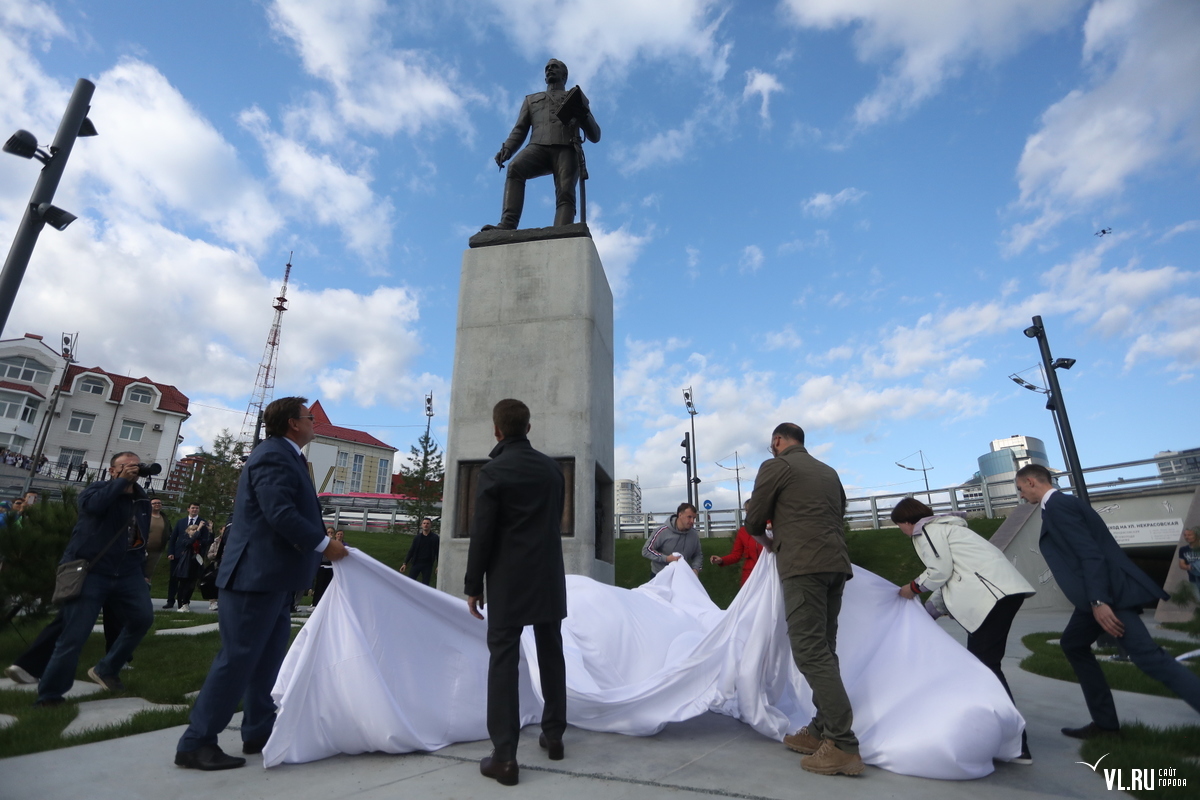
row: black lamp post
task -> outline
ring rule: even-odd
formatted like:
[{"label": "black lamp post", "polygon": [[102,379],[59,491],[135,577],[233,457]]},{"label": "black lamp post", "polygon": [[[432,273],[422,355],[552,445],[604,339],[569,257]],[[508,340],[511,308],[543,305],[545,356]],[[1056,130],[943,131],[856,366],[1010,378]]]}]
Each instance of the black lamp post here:
[{"label": "black lamp post", "polygon": [[43,226],[49,224],[61,232],[77,217],[51,204],[77,136],[97,136],[97,131],[87,115],[95,85],[86,79],[78,79],[53,142],[47,151],[39,148],[36,137],[27,131],[19,130],[3,144],[3,151],[28,159],[36,158],[44,164],[0,275],[0,335],[5,327],[35,244]]},{"label": "black lamp post", "polygon": [[690,479],[689,494],[689,499],[698,509],[700,500],[699,495],[699,486],[701,480],[698,474],[699,463],[696,453],[695,417],[698,412],[694,404],[692,388],[688,387],[683,392],[686,408],[689,414],[691,423],[690,450],[690,460],[692,467],[692,475]]},{"label": "black lamp post", "polygon": [[1060,368],[1069,370],[1076,363],[1076,359],[1066,358],[1053,359],[1041,316],[1035,316],[1031,318],[1034,324],[1023,331],[1027,337],[1037,339],[1048,384],[1049,395],[1047,404],[1057,420],[1069,462],[1068,467],[1071,474],[1072,488],[1076,496],[1085,502],[1090,502],[1064,401],[1055,370]]}]

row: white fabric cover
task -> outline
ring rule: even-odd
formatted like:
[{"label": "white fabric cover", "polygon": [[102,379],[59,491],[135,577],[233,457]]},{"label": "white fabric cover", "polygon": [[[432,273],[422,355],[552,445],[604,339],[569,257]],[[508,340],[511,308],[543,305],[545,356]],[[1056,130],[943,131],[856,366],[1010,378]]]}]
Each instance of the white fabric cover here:
[{"label": "white fabric cover", "polygon": [[[334,565],[335,578],[288,653],[273,692],[279,716],[264,753],[264,766],[312,761],[340,753],[432,751],[456,742],[486,739],[486,623],[469,616],[465,601],[406,578],[358,550]],[[690,568],[678,561],[638,589],[625,590],[573,575],[567,577],[569,617],[563,623],[570,723],[583,729],[650,736],[669,724],[713,710],[741,720],[775,741],[810,721],[812,696],[792,661],[773,554],[764,552],[752,575],[726,612],[715,606]],[[993,674],[933,622],[919,604],[899,598],[894,585],[858,567],[846,586],[837,642],[842,674],[854,708],[854,726],[865,762],[901,774],[944,779],[970,779],[990,774],[994,758],[1016,758],[1024,722]],[[521,703],[523,725],[539,721],[541,704],[532,629],[522,638]]]}]

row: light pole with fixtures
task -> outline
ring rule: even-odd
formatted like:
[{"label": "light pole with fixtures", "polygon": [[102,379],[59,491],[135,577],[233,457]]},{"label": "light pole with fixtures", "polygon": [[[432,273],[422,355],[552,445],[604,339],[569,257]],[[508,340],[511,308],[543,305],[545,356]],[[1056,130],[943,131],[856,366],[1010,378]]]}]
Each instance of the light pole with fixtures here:
[{"label": "light pole with fixtures", "polygon": [[689,387],[683,391],[685,406],[690,417],[691,426],[690,449],[691,476],[689,482],[689,501],[698,508],[700,500],[699,495],[699,486],[701,480],[698,474],[699,462],[696,455],[695,416],[698,412],[694,404],[692,388]]},{"label": "light pole with fixtures", "polygon": [[[923,475],[927,496],[930,506],[932,504],[931,492],[928,480],[928,471],[934,468],[932,464],[926,467],[923,456],[923,451],[919,450],[917,454],[919,455],[921,466],[920,468],[906,466],[899,461],[895,462],[897,466],[910,471],[920,471]],[[910,456],[905,459],[912,457]]]},{"label": "light pole with fixtures", "polygon": [[1055,416],[1059,425],[1063,445],[1066,449],[1069,462],[1067,466],[1071,474],[1072,488],[1075,495],[1085,502],[1090,502],[1064,401],[1055,370],[1060,368],[1069,370],[1076,363],[1076,359],[1068,358],[1053,359],[1042,319],[1040,315],[1031,317],[1033,324],[1022,332],[1029,338],[1038,340],[1039,347],[1048,384],[1050,409]]},{"label": "light pole with fixtures", "polygon": [[52,201],[77,136],[94,136],[98,133],[87,115],[95,85],[86,79],[78,79],[49,151],[39,148],[35,135],[22,129],[13,134],[2,147],[3,151],[28,159],[36,158],[44,164],[0,275],[0,334],[2,334],[42,227],[47,223],[61,232],[77,217],[53,205]]}]

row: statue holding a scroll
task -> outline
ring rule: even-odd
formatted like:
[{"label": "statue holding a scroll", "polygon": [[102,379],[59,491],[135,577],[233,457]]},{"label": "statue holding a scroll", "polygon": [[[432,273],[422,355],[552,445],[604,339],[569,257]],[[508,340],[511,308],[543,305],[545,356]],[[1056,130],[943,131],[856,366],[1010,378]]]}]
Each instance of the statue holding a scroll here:
[{"label": "statue holding a scroll", "polygon": [[[550,174],[554,176],[556,200],[555,227],[573,224],[576,213],[575,184],[587,175],[582,146],[583,136],[592,142],[599,142],[601,130],[590,111],[588,100],[578,85],[568,92],[565,88],[568,72],[566,65],[552,58],[545,67],[546,91],[526,96],[515,127],[494,158],[501,169],[511,157],[504,191],[502,215],[499,224],[485,226],[483,230],[516,230],[522,213],[527,179]],[[586,190],[580,181],[582,207],[586,209]],[[532,129],[530,143],[516,154]]]}]

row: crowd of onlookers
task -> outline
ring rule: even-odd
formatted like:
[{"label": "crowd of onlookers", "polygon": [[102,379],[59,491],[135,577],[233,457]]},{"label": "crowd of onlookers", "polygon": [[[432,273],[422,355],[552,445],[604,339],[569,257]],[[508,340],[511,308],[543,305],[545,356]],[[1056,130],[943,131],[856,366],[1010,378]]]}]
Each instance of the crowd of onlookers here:
[{"label": "crowd of onlookers", "polygon": [[[36,463],[36,474],[59,479],[79,481],[99,479],[103,471],[98,469],[90,469],[86,460],[79,463],[52,463],[46,454],[42,454]],[[32,456],[12,451],[0,446],[0,463],[9,466],[28,471],[33,467],[34,463]]]}]

